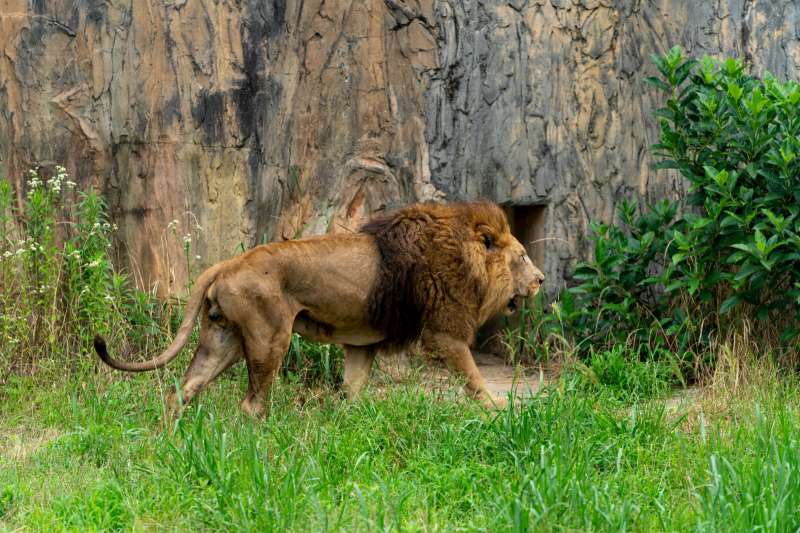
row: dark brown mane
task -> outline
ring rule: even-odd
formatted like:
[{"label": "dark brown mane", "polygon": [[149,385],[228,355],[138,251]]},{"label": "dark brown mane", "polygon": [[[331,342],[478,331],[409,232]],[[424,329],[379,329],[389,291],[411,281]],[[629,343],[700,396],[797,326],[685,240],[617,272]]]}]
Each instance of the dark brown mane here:
[{"label": "dark brown mane", "polygon": [[381,258],[380,269],[375,283],[370,292],[368,307],[370,325],[387,336],[387,344],[403,346],[416,340],[421,335],[424,304],[416,295],[415,283],[423,256],[419,243],[414,241],[409,221],[405,220],[401,212],[395,212],[372,219],[361,228],[361,232],[374,236]]},{"label": "dark brown mane", "polygon": [[[480,226],[499,238],[508,231],[508,223],[501,209],[490,201],[446,204],[416,204],[376,217],[365,224],[360,231],[374,237],[381,257],[380,271],[370,293],[368,307],[370,325],[386,335],[386,344],[395,347],[402,347],[420,338],[428,313],[437,308],[444,299],[459,298],[455,293],[467,292],[472,300],[479,298],[482,291],[479,280],[472,279],[467,268],[464,247],[465,242],[475,239],[475,229]],[[463,308],[465,315],[470,314],[470,309]]]}]

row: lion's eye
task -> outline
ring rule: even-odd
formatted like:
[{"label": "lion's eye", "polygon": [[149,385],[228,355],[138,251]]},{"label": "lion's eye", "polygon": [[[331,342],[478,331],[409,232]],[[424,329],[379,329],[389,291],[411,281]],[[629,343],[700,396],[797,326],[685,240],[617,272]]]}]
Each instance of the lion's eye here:
[{"label": "lion's eye", "polygon": [[487,235],[484,235],[483,240],[484,246],[485,246],[487,250],[493,248],[494,244],[491,237]]}]

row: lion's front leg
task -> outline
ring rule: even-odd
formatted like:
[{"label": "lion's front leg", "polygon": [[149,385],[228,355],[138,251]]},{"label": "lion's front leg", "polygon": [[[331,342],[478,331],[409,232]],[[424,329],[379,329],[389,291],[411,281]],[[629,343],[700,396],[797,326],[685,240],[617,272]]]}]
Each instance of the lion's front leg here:
[{"label": "lion's front leg", "polygon": [[488,408],[503,408],[507,403],[506,399],[493,396],[488,389],[486,383],[475,362],[468,344],[464,341],[457,339],[446,333],[434,333],[423,336],[424,349],[444,359],[450,368],[459,372],[466,378],[465,391],[471,398],[481,401]]},{"label": "lion's front leg", "polygon": [[353,399],[359,394],[369,380],[370,372],[375,356],[375,352],[373,348],[359,346],[345,345],[344,368],[344,375],[342,388],[347,395],[348,399]]}]

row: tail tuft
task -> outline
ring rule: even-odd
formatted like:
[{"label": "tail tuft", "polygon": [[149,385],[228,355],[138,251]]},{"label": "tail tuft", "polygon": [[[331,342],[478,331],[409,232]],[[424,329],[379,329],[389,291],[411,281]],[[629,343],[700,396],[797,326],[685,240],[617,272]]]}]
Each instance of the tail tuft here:
[{"label": "tail tuft", "polygon": [[107,364],[111,365],[106,343],[105,339],[99,334],[94,337],[93,345],[96,352],[101,360]]}]

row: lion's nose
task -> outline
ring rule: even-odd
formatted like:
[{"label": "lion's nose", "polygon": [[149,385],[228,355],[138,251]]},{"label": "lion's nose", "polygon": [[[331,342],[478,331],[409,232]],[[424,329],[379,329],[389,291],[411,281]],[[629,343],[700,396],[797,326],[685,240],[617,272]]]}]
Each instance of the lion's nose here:
[{"label": "lion's nose", "polygon": [[540,273],[534,274],[534,279],[530,284],[529,289],[530,293],[535,294],[544,282],[544,275]]}]

